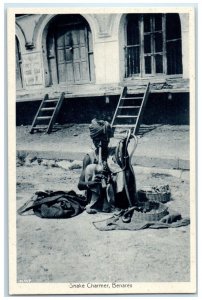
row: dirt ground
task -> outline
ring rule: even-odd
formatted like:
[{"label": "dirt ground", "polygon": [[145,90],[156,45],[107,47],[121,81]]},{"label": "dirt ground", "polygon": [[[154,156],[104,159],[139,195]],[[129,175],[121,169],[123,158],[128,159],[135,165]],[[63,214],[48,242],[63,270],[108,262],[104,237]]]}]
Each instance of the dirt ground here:
[{"label": "dirt ground", "polygon": [[[112,214],[103,213],[90,215],[85,212],[71,219],[42,219],[34,215],[24,216],[17,215],[17,282],[24,282],[28,281],[40,283],[95,282],[190,282],[190,226],[166,229],[148,229],[136,231],[98,231],[91,222],[104,219]],[[78,180],[81,169],[70,170],[59,167],[40,165],[37,162],[17,167],[17,209],[21,206],[38,190],[74,190],[80,193],[77,189]],[[170,201],[167,205],[180,212],[183,217],[189,217],[190,202],[189,191],[189,171],[174,171],[151,168],[136,167],[135,170],[138,189],[144,186],[153,185],[169,184],[172,196]]]},{"label": "dirt ground", "polygon": [[[51,151],[57,153],[57,157],[67,158],[67,152],[73,152],[82,153],[80,159],[82,159],[84,154],[91,149],[92,142],[89,135],[89,124],[65,124],[61,126],[55,127],[51,134],[44,134],[44,132],[39,132],[36,134],[29,134],[30,126],[18,126],[17,129],[16,136],[17,150],[24,150],[28,152],[37,152],[40,150],[44,152],[44,158],[48,158],[45,156]],[[155,124],[153,125],[141,125],[138,138],[138,145],[135,151],[137,165],[140,157],[144,157],[171,158],[175,158],[189,160],[189,125],[169,125]],[[118,139],[111,139],[110,143],[112,146],[117,144]]]}]

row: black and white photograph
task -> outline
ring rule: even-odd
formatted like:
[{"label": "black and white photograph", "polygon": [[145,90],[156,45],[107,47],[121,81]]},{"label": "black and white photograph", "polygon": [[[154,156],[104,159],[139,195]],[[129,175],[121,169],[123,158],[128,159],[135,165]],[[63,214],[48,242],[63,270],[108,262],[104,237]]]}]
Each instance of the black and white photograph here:
[{"label": "black and white photograph", "polygon": [[195,7],[191,4],[184,7],[176,5],[170,6],[118,7],[41,7],[25,8],[11,7],[7,9],[8,95],[8,109],[9,241],[9,295],[23,295],[152,294],[196,294],[196,236],[195,153],[195,79]]}]

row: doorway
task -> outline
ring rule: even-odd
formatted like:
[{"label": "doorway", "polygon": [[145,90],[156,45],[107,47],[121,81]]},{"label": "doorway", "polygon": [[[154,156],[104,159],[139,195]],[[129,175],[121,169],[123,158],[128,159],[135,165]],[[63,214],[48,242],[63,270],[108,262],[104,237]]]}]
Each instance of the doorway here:
[{"label": "doorway", "polygon": [[93,47],[91,30],[86,20],[81,15],[59,15],[53,19],[49,27],[47,38],[47,55],[49,75],[49,85],[59,84],[63,83],[70,84],[82,84],[92,82],[94,78]]}]

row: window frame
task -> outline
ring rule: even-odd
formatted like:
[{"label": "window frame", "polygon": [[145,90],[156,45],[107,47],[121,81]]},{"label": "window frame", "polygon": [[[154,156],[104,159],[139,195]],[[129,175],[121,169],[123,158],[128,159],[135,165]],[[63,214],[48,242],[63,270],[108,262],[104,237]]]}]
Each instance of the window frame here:
[{"label": "window frame", "polygon": [[[144,18],[145,14],[137,14],[139,29],[140,51],[139,57],[140,61],[140,73],[130,75],[130,70],[128,73],[127,66],[126,49],[135,45],[127,45],[127,39],[128,41],[127,32],[128,20],[126,15],[126,23],[124,33],[125,38],[124,53],[125,59],[124,78],[125,80],[130,79],[146,78],[167,77],[182,77],[183,72],[175,74],[167,74],[168,70],[167,69],[167,43],[173,40],[180,41],[182,42],[182,32],[179,38],[173,39],[167,39],[166,24],[166,13],[160,13],[161,17],[161,23],[162,25],[160,30],[155,30],[155,21],[154,17],[155,13],[150,14],[150,18],[151,26],[150,31],[144,33]],[[155,33],[162,33],[162,51],[155,52]],[[160,55],[162,56],[162,73],[156,72],[155,56]],[[144,49],[145,39],[146,35],[151,37],[151,53],[145,53]],[[151,57],[151,73],[146,73],[145,64],[145,57]],[[182,43],[181,45],[181,61],[182,59]]]}]

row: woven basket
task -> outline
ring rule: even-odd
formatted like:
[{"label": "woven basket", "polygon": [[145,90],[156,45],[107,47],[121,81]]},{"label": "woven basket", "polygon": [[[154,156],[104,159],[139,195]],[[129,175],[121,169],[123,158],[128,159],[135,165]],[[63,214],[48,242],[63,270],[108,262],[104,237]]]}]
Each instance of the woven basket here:
[{"label": "woven basket", "polygon": [[150,211],[146,212],[142,212],[135,210],[134,209],[133,216],[133,217],[139,220],[144,221],[158,221],[162,219],[162,218],[168,214],[167,209],[168,211],[168,207],[161,203],[157,203],[156,201],[149,201],[149,202],[151,206],[153,205],[156,207]]},{"label": "woven basket", "polygon": [[160,193],[146,192],[146,197],[151,201],[155,201],[163,203],[165,203],[169,201],[170,201],[171,195],[171,193],[170,192]]},{"label": "woven basket", "polygon": [[[159,202],[161,203],[165,203],[169,201],[170,201],[171,195],[171,193],[169,187],[167,186],[158,186],[160,187],[155,187],[159,189],[159,191],[155,191],[155,188],[151,187],[144,187],[140,190],[138,192],[140,202],[142,198],[143,202],[144,201],[146,200]],[[164,192],[160,192],[161,189],[162,191],[164,187],[166,191]]]}]

